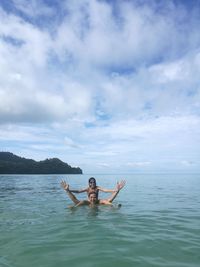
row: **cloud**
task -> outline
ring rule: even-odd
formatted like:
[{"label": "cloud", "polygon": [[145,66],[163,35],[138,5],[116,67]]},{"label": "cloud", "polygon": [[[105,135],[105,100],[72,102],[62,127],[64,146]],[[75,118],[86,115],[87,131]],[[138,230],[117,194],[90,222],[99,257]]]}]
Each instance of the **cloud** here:
[{"label": "cloud", "polygon": [[71,138],[67,137],[65,137],[64,140],[64,142],[67,147],[74,148],[81,148],[81,146],[75,143]]},{"label": "cloud", "polygon": [[40,153],[56,154],[63,159],[68,158],[65,153],[70,153],[71,160],[77,165],[77,161],[82,162],[84,166],[104,164],[114,169],[117,164],[128,167],[126,163],[143,168],[142,163],[152,162],[147,167],[155,166],[156,161],[161,162],[173,160],[180,163],[184,158],[193,163],[198,156],[199,140],[199,107],[200,99],[199,76],[200,59],[199,46],[200,42],[198,6],[190,7],[182,3],[175,5],[173,1],[158,4],[156,0],[145,3],[134,1],[117,2],[99,1],[71,1],[53,2],[32,0],[27,7],[27,0],[13,0],[11,4],[1,4],[0,13],[1,22],[0,31],[0,127],[1,145],[14,151],[27,154],[31,151],[36,157],[40,157]]},{"label": "cloud", "polygon": [[[164,14],[158,15],[152,6],[138,6],[127,2],[125,5],[117,4],[117,13],[113,14],[113,6],[105,2],[91,1],[83,1],[82,4],[66,2],[64,8],[68,13],[56,30],[53,36],[47,29],[43,29],[13,14],[8,14],[2,10],[3,26],[0,32],[2,36],[10,36],[14,40],[21,40],[22,44],[17,46],[2,39],[0,51],[3,59],[1,85],[1,113],[3,122],[8,120],[25,121],[29,120],[37,122],[63,120],[63,118],[75,118],[88,121],[93,121],[102,117],[106,118],[130,116],[137,116],[142,113],[154,115],[167,114],[172,110],[184,112],[188,94],[196,95],[196,99],[190,97],[191,105],[198,106],[199,88],[197,88],[199,72],[199,56],[198,52],[177,58],[177,50],[184,50],[182,42],[176,41],[184,39],[184,45],[189,49],[200,41],[200,37],[195,26],[190,33],[196,35],[196,41],[188,45],[188,34],[179,31],[177,16],[183,16],[181,11],[171,6],[169,17]],[[167,43],[175,55],[174,58],[165,52],[159,50]],[[177,49],[171,44],[173,32],[176,37],[175,41]],[[24,6],[25,1],[16,1],[15,6]],[[190,22],[192,26],[198,18],[194,17]],[[155,59],[160,57],[161,63],[157,64]],[[126,74],[126,68],[130,69],[129,75]],[[44,2],[41,7],[40,12],[43,12]],[[43,115],[37,116],[34,110]],[[170,17],[172,23],[167,23]],[[185,21],[181,27],[186,27]],[[16,75],[21,78],[16,81]],[[20,61],[20,65],[14,63]],[[14,109],[17,114],[13,113]]]},{"label": "cloud", "polygon": [[186,160],[182,160],[184,161],[181,161],[181,163],[183,166],[190,167],[196,164],[195,163],[195,162],[190,161]]},{"label": "cloud", "polygon": [[13,3],[16,9],[26,15],[30,17],[47,16],[52,16],[54,13],[55,12],[53,8],[45,4],[45,1],[41,0],[12,0]]},{"label": "cloud", "polygon": [[110,168],[110,164],[101,162],[102,163],[98,163],[97,166],[101,168]]},{"label": "cloud", "polygon": [[126,165],[129,167],[143,167],[147,166],[151,164],[151,162],[147,162],[149,161],[145,162],[128,162]]},{"label": "cloud", "polygon": [[[187,21],[189,14],[187,9],[183,5],[180,9],[175,6],[167,7],[159,14],[152,6],[144,5],[138,5],[130,2],[116,3],[115,8],[107,2],[103,1],[82,1],[81,3],[68,1],[65,6],[69,14],[62,22],[57,32],[55,50],[62,56],[67,53],[80,64],[105,67],[118,70],[123,69],[125,64],[126,68],[136,68],[139,66],[151,65],[155,62],[165,60],[169,58],[173,59],[183,55],[188,48],[194,48],[199,46],[199,33],[196,27],[188,27]],[[190,17],[189,24],[193,26],[198,23],[198,16],[192,11],[194,17]],[[181,22],[181,30],[180,27],[180,20]]]}]

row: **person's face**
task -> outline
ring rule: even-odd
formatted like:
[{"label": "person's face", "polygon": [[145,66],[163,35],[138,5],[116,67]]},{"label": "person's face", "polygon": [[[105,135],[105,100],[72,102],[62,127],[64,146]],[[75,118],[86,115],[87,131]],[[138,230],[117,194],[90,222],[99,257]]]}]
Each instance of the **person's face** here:
[{"label": "person's face", "polygon": [[96,182],[93,180],[92,179],[89,183],[89,187],[91,188],[95,188],[96,186]]},{"label": "person's face", "polygon": [[97,199],[96,194],[90,194],[89,199],[91,203],[92,204],[93,204],[97,203]]}]

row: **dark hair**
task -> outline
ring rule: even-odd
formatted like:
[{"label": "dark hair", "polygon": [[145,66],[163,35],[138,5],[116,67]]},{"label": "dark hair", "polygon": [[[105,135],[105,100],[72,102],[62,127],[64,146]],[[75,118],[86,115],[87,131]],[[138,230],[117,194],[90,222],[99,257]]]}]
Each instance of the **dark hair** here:
[{"label": "dark hair", "polygon": [[91,177],[88,182],[90,183],[90,182],[94,181],[96,185],[96,179],[93,177]]}]

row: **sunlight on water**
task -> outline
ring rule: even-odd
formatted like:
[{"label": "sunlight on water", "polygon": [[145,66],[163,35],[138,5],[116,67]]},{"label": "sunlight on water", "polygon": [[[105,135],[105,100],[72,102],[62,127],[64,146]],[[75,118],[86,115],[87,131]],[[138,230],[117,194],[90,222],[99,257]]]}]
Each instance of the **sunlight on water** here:
[{"label": "sunlight on water", "polygon": [[[60,187],[60,179],[66,179],[73,188],[82,188],[86,186],[89,176],[85,175],[69,176],[0,176],[1,185],[0,194],[0,266],[19,267],[35,266],[50,267],[79,266],[83,267],[132,266],[139,266],[200,267],[200,197],[199,193],[200,185],[200,177],[196,175],[164,174],[138,175],[134,174],[122,177],[107,175],[96,175],[99,186],[113,188],[118,180],[125,177],[127,181],[127,185],[120,193],[115,201],[116,205],[112,207],[100,206],[95,208],[83,207],[73,210],[67,208],[71,203],[64,191]],[[78,194],[78,198],[82,199],[86,198],[86,194]],[[101,193],[99,197],[104,198],[109,194]],[[116,208],[118,203],[122,204],[121,209]]]}]

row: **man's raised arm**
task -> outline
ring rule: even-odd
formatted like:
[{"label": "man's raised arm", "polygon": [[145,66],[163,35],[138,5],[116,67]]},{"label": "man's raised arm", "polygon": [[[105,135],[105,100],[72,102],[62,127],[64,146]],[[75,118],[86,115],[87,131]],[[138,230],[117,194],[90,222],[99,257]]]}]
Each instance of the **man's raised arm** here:
[{"label": "man's raised arm", "polygon": [[125,186],[126,182],[125,180],[120,181],[122,182],[117,182],[117,186],[116,190],[111,196],[108,200],[111,204],[112,203],[118,194],[121,189]]},{"label": "man's raised arm", "polygon": [[61,186],[66,192],[71,200],[76,204],[78,204],[80,202],[69,189],[69,184],[65,183],[67,182],[63,180],[62,182],[61,180]]}]

